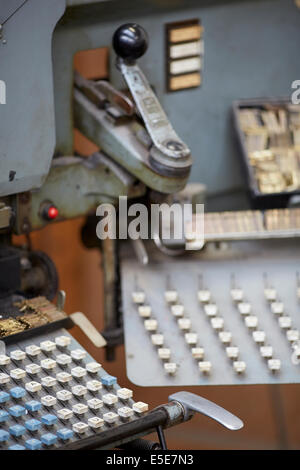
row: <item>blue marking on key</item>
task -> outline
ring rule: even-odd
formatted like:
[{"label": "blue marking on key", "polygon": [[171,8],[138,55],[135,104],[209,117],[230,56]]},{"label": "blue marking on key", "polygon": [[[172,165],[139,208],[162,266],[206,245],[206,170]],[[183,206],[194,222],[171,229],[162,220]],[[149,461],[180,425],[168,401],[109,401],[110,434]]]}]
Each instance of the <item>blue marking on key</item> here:
[{"label": "blue marking on key", "polygon": [[72,438],[74,434],[73,430],[66,428],[62,428],[57,431],[57,435],[60,439],[65,440],[71,439]]},{"label": "blue marking on key", "polygon": [[10,436],[8,432],[3,430],[0,430],[0,442],[4,442],[8,440]]},{"label": "blue marking on key", "polygon": [[26,413],[26,409],[23,406],[17,405],[10,407],[8,410],[11,415],[15,417],[19,417]]},{"label": "blue marking on key", "polygon": [[0,422],[2,422],[6,421],[9,416],[8,412],[4,411],[5,410],[0,410]]},{"label": "blue marking on key", "polygon": [[16,451],[21,450],[26,450],[24,446],[17,444],[11,446],[7,449],[10,450]]},{"label": "blue marking on key", "polygon": [[42,405],[41,404],[40,402],[35,400],[32,400],[26,403],[25,404],[26,409],[32,412],[40,410]]},{"label": "blue marking on key", "polygon": [[30,431],[36,431],[40,428],[42,423],[38,420],[34,419],[31,419],[25,422],[25,424],[26,429],[28,429]]},{"label": "blue marking on key", "polygon": [[117,383],[117,378],[108,374],[103,376],[100,379],[103,385],[107,386],[111,386]]},{"label": "blue marking on key", "polygon": [[42,418],[41,417],[43,423],[47,425],[52,425],[56,423],[58,419],[56,415],[50,414],[45,414],[47,415],[43,415]]},{"label": "blue marking on key", "polygon": [[9,430],[10,434],[16,437],[18,437],[22,435],[26,430],[24,426],[20,425],[17,424],[10,427]]},{"label": "blue marking on key", "polygon": [[0,403],[3,403],[9,400],[10,399],[10,395],[6,392],[2,391],[0,393]]},{"label": "blue marking on key", "polygon": [[24,388],[20,387],[15,387],[11,389],[10,388],[10,393],[13,398],[21,398],[25,396],[26,392],[26,390]]},{"label": "blue marking on key", "polygon": [[32,438],[32,439],[27,440],[25,443],[25,447],[30,450],[37,450],[41,449],[42,446],[42,442],[40,440]]},{"label": "blue marking on key", "polygon": [[51,433],[47,433],[41,436],[41,440],[45,445],[49,446],[55,444],[57,440],[57,436]]}]

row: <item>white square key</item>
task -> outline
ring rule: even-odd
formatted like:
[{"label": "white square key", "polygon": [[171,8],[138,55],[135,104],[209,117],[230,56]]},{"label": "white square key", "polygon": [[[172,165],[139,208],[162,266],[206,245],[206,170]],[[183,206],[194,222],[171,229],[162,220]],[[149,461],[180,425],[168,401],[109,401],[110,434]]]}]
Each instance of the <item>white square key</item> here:
[{"label": "white square key", "polygon": [[72,392],[74,396],[78,396],[77,397],[86,395],[87,391],[87,388],[85,386],[79,385],[77,385],[72,387]]},{"label": "white square key", "polygon": [[134,291],[136,292],[132,292],[132,299],[133,303],[138,304],[143,304],[145,301],[145,293],[142,291]]},{"label": "white square key", "polygon": [[245,325],[248,327],[246,328],[252,329],[257,328],[258,324],[258,318],[254,315],[250,315],[246,317],[245,318]]},{"label": "white square key", "polygon": [[33,344],[34,345],[30,345],[25,348],[26,354],[29,356],[37,356],[41,353],[41,349],[40,347]]},{"label": "white square key", "polygon": [[72,428],[75,433],[79,434],[83,434],[88,430],[89,426],[85,423],[81,422],[76,422],[78,423],[73,424]]},{"label": "white square key", "polygon": [[273,349],[272,346],[261,346],[260,349],[260,353],[263,358],[267,359],[272,358],[273,353]]},{"label": "white square key", "polygon": [[95,398],[93,398],[87,401],[88,407],[95,410],[100,409],[103,405],[103,401],[99,399]]},{"label": "white square key", "polygon": [[169,290],[164,292],[166,293],[164,294],[166,302],[170,304],[172,303],[176,303],[178,300],[178,292],[175,290]]},{"label": "white square key", "polygon": [[171,312],[174,317],[179,318],[183,316],[185,310],[183,305],[179,304],[173,304],[175,305],[171,305]]},{"label": "white square key", "polygon": [[93,417],[88,419],[88,424],[91,428],[96,429],[97,429],[103,426],[104,424],[104,420],[102,418],[98,417]]},{"label": "white square key", "polygon": [[4,373],[0,373],[0,384],[5,384],[9,382],[10,380],[10,378],[8,374]]},{"label": "white square key", "polygon": [[264,294],[267,301],[271,302],[276,301],[277,295],[276,289],[272,288],[265,288],[264,290]]},{"label": "white square key", "polygon": [[220,317],[214,317],[212,318],[211,319],[211,324],[214,330],[218,331],[223,329],[224,325],[224,319]]},{"label": "white square key", "polygon": [[117,414],[113,412],[108,412],[104,414],[103,415],[103,419],[106,423],[111,424],[115,423],[116,422],[118,418],[118,414]]},{"label": "white square key", "polygon": [[204,348],[198,347],[194,348],[193,347],[191,351],[193,358],[198,359],[203,359],[204,355]]},{"label": "white square key", "polygon": [[241,315],[249,315],[251,312],[251,304],[248,302],[241,302],[237,304],[237,307]]},{"label": "white square key", "polygon": [[41,385],[40,383],[35,381],[32,381],[25,384],[25,389],[30,392],[34,393],[40,391],[42,386]]},{"label": "white square key", "polygon": [[56,345],[62,348],[69,346],[71,342],[71,338],[67,336],[62,335],[55,338],[55,341]]},{"label": "white square key", "polygon": [[86,370],[84,368],[80,367],[76,367],[71,369],[71,373],[73,377],[80,378],[84,377],[86,374]]},{"label": "white square key", "polygon": [[79,361],[85,358],[86,356],[86,352],[84,350],[80,349],[74,349],[76,350],[72,350],[70,354],[73,359]]},{"label": "white square key", "polygon": [[86,365],[86,369],[90,374],[94,374],[98,372],[101,369],[102,365],[96,362],[91,362],[87,364]]},{"label": "white square key", "polygon": [[133,394],[133,391],[127,388],[121,388],[117,390],[117,395],[120,399],[124,400],[128,400],[128,399],[132,398]]},{"label": "white square key", "polygon": [[41,360],[40,364],[43,369],[50,370],[56,368],[57,364],[55,360],[49,358]]},{"label": "white square key", "polygon": [[41,350],[45,352],[51,352],[55,350],[56,348],[56,343],[49,340],[48,340],[41,342],[40,345]]},{"label": "white square key", "polygon": [[103,399],[104,404],[111,406],[118,402],[118,397],[116,395],[109,393],[102,396],[102,401]]},{"label": "white square key", "polygon": [[24,378],[26,374],[25,370],[18,368],[10,371],[10,375],[13,379],[18,380],[20,380]]},{"label": "white square key", "polygon": [[156,346],[162,346],[164,342],[164,336],[161,334],[152,334],[151,337],[152,344]]},{"label": "white square key", "polygon": [[166,360],[170,359],[171,353],[171,352],[169,348],[159,348],[158,351],[158,355],[160,359]]},{"label": "white square key", "polygon": [[151,315],[152,311],[151,306],[147,305],[140,305],[138,308],[139,316],[143,318],[149,318]]},{"label": "white square key", "polygon": [[56,360],[58,364],[62,365],[66,365],[71,363],[72,361],[72,357],[66,354],[60,354],[56,356]]},{"label": "white square key", "polygon": [[72,380],[72,375],[66,372],[61,372],[57,374],[56,373],[56,378],[58,382],[62,383],[66,383]]},{"label": "white square key", "polygon": [[241,302],[243,299],[243,290],[240,288],[234,288],[230,291],[232,299],[235,302]]},{"label": "white square key", "polygon": [[72,411],[76,414],[80,415],[85,414],[88,410],[88,406],[82,403],[78,403],[72,406]]},{"label": "white square key", "polygon": [[57,399],[63,401],[69,401],[72,397],[72,393],[68,390],[61,390],[56,393],[56,395]]},{"label": "white square key", "polygon": [[7,356],[3,354],[1,354],[0,357],[0,365],[7,365],[11,362],[10,357]]},{"label": "white square key", "polygon": [[257,344],[263,344],[265,342],[266,338],[266,333],[263,331],[257,330],[252,332],[252,336],[254,340]]},{"label": "white square key", "polygon": [[141,414],[147,412],[149,408],[149,405],[143,402],[139,401],[140,402],[135,402],[132,407],[132,408],[137,414]]},{"label": "white square key", "polygon": [[234,369],[238,374],[243,373],[245,372],[246,368],[246,363],[243,361],[234,361],[233,363],[233,367]]},{"label": "white square key", "polygon": [[232,336],[231,332],[227,331],[220,331],[218,335],[221,342],[222,343],[226,345],[230,344],[232,340]]},{"label": "white square key", "polygon": [[52,387],[56,385],[56,381],[57,382],[55,378],[50,376],[46,376],[41,378],[41,382],[43,386],[49,388],[47,387]]},{"label": "white square key", "polygon": [[86,384],[87,389],[92,392],[96,392],[100,390],[102,387],[102,383],[100,381],[96,380],[90,380],[92,381],[88,381]]},{"label": "white square key", "polygon": [[46,396],[41,397],[41,401],[43,405],[47,407],[51,407],[55,405],[57,402],[57,398],[53,396],[49,395],[44,395]]},{"label": "white square key", "polygon": [[25,366],[25,368],[26,372],[30,375],[34,375],[40,373],[41,369],[41,368],[38,364],[32,363]]},{"label": "white square key", "polygon": [[278,321],[280,328],[285,329],[290,329],[292,326],[292,321],[290,317],[288,316],[283,316],[278,318]]},{"label": "white square key", "polygon": [[271,312],[277,315],[282,315],[284,311],[284,304],[282,302],[276,301],[278,302],[273,302],[270,304]]},{"label": "white square key", "polygon": [[218,312],[218,308],[216,304],[210,303],[208,303],[204,305],[204,311],[207,317],[214,317],[216,316]]},{"label": "white square key", "polygon": [[144,321],[144,326],[147,331],[156,331],[158,325],[156,320],[154,319],[149,319]]},{"label": "white square key", "polygon": [[197,342],[198,338],[198,337],[197,333],[186,333],[185,336],[185,340],[187,344],[191,346],[195,346]]},{"label": "white square key", "polygon": [[235,346],[229,346],[231,347],[226,347],[226,353],[228,358],[231,359],[237,359],[239,354],[239,348]]},{"label": "white square key", "polygon": [[269,359],[268,362],[268,368],[273,372],[279,371],[281,367],[281,361],[278,359]]},{"label": "white square key", "polygon": [[123,406],[125,407],[121,407],[117,410],[118,412],[118,414],[121,418],[126,419],[130,418],[134,413],[133,409],[129,408],[131,407]]},{"label": "white square key", "polygon": [[57,414],[60,419],[67,420],[73,417],[73,411],[69,409],[65,408],[63,408],[59,410],[58,409]]},{"label": "white square key", "polygon": [[198,290],[198,294],[197,292],[198,297],[198,301],[201,303],[205,303],[209,302],[211,298],[211,294],[209,290],[207,289],[201,289],[203,290]]},{"label": "white square key", "polygon": [[295,329],[291,329],[286,332],[286,335],[289,342],[294,342],[299,340],[300,334],[299,336],[299,331]]},{"label": "white square key", "polygon": [[165,363],[164,364],[164,368],[166,372],[170,375],[174,375],[177,371],[177,364],[175,363],[167,362]]},{"label": "white square key", "polygon": [[198,364],[199,369],[201,373],[205,374],[209,374],[211,371],[212,366],[210,361],[200,361]]},{"label": "white square key", "polygon": [[179,318],[177,321],[179,328],[184,331],[188,331],[191,327],[191,320],[188,318]]},{"label": "white square key", "polygon": [[10,358],[14,360],[15,361],[21,361],[25,359],[26,355],[27,354],[23,351],[19,349],[20,350],[15,350],[10,352]]}]

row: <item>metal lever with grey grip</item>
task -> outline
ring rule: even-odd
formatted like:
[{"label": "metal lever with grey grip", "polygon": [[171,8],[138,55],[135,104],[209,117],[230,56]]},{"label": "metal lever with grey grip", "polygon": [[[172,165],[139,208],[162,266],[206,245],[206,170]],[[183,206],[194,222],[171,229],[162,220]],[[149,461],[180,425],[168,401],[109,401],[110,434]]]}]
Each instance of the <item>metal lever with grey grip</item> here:
[{"label": "metal lever with grey grip", "polygon": [[145,30],[140,26],[136,24],[132,23],[119,27],[115,33],[113,39],[113,45],[118,58],[118,66],[126,82],[152,141],[153,145],[150,154],[151,162],[158,168],[160,172],[170,173],[179,172],[189,172],[191,165],[191,160],[190,151],[186,144],[179,138],[169,121],[158,100],[151,88],[144,74],[136,63],[136,59],[140,57],[146,52],[148,45],[148,39]]},{"label": "metal lever with grey grip", "polygon": [[213,419],[221,424],[225,427],[230,430],[237,430],[241,429],[244,425],[242,421],[237,417],[228,411],[216,404],[204,398],[192,393],[183,391],[172,394],[168,398],[168,402],[176,402],[180,404],[183,410],[184,418],[183,416],[183,421],[186,421],[196,412],[203,414]]}]

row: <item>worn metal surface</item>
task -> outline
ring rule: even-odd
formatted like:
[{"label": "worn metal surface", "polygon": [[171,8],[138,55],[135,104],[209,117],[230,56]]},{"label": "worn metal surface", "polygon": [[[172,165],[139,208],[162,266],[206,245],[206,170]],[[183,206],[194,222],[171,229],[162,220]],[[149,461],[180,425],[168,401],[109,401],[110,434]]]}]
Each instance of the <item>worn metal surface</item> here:
[{"label": "worn metal surface", "polygon": [[112,158],[129,172],[145,184],[152,189],[165,193],[170,193],[175,192],[183,188],[187,180],[188,175],[176,177],[167,177],[160,174],[152,168],[150,161],[149,149],[143,143],[137,139],[137,133],[144,128],[134,120],[121,124],[115,125],[107,118],[106,111],[98,108],[78,90],[74,90],[74,116],[75,126],[86,136],[90,139]]},{"label": "worn metal surface", "polygon": [[[296,272],[300,269],[299,240],[291,240],[288,244],[279,240],[256,242],[235,242],[226,249],[215,249],[213,244],[201,254],[196,254],[176,259],[166,257],[157,251],[148,249],[150,261],[146,267],[141,266],[132,256],[127,245],[122,253],[121,272],[122,297],[127,369],[127,375],[132,382],[141,386],[200,385],[277,383],[300,383],[300,366],[293,365],[291,361],[293,350],[287,339],[284,331],[280,329],[277,318],[270,310],[264,298],[263,273],[267,273],[269,283],[277,289],[279,299],[284,303],[286,313],[292,318],[293,328],[300,329],[300,307],[296,292]],[[233,339],[231,344],[238,346],[240,350],[239,360],[245,361],[247,365],[245,374],[238,374],[234,371],[217,334],[212,327],[197,299],[197,291],[199,287],[198,275],[202,273],[204,277],[204,286],[210,289],[212,297],[218,306],[220,315],[224,318],[225,325],[224,330],[231,331]],[[270,372],[241,315],[233,304],[230,296],[231,274],[235,274],[237,286],[243,288],[245,297],[251,303],[253,314],[258,317],[259,329],[264,330],[267,336],[267,344],[273,346],[273,357],[281,360],[281,371],[277,373]],[[190,348],[185,342],[183,333],[179,328],[164,299],[168,274],[171,287],[177,289],[180,301],[185,307],[185,316],[190,318],[192,323],[191,331],[198,333],[200,346],[204,347],[206,360],[211,362],[213,368],[209,376],[200,373],[197,362],[191,355]],[[177,363],[179,367],[177,373],[173,377],[166,374],[155,347],[151,344],[150,334],[144,329],[143,320],[139,316],[136,305],[132,303],[131,292],[137,289],[136,284],[146,292],[146,304],[151,305],[154,317],[158,320],[158,332],[164,334],[165,346],[171,348],[171,361]]]},{"label": "worn metal surface", "polygon": [[[48,173],[55,145],[55,131],[52,63],[51,53],[52,34],[57,22],[64,12],[65,6],[65,0],[29,0],[14,13],[15,8],[7,8],[8,0],[0,0],[0,11],[8,13],[1,18],[4,22],[0,44],[1,79],[6,82],[6,104],[0,106],[0,117],[1,121],[0,134],[1,147],[0,152],[0,196],[17,193],[40,186]],[[15,1],[12,6],[18,6]]]},{"label": "worn metal surface", "polygon": [[18,196],[16,209],[17,213],[15,231],[17,233],[24,233],[28,228],[32,230],[41,228],[49,222],[41,216],[41,208],[46,201],[53,203],[57,208],[59,212],[58,220],[68,219],[87,214],[101,203],[106,202],[117,203],[119,195],[126,195],[130,198],[143,195],[145,191],[144,185],[138,182],[124,170],[102,153],[97,153],[88,158],[74,157],[62,157],[54,159],[50,172],[45,183],[40,190],[22,194]]}]

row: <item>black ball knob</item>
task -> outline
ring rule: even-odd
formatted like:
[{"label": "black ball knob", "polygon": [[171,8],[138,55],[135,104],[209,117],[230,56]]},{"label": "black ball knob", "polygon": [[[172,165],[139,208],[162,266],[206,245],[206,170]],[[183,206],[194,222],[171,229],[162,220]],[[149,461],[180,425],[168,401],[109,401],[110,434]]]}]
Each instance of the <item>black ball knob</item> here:
[{"label": "black ball knob", "polygon": [[128,61],[133,62],[140,57],[145,53],[148,47],[148,36],[145,30],[140,26],[135,23],[128,23],[119,27],[115,32],[113,38],[113,46],[115,51],[117,55],[123,59]]}]

